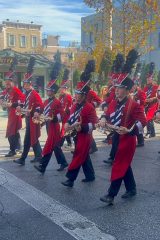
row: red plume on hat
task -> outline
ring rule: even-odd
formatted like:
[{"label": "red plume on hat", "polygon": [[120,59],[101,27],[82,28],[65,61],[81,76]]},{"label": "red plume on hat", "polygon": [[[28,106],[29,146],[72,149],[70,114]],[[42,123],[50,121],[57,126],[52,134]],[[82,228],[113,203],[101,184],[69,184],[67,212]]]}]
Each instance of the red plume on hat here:
[{"label": "red plume on hat", "polygon": [[56,84],[56,80],[52,80],[47,84],[47,88],[46,86],[45,90],[55,92],[53,93],[57,93],[57,92],[59,88],[60,87]]},{"label": "red plume on hat", "polygon": [[27,73],[24,74],[24,77],[23,82],[26,83],[32,83],[33,74],[35,63],[35,57],[32,56],[32,58],[31,56],[27,67]]},{"label": "red plume on hat", "polygon": [[116,83],[119,76],[119,72],[120,74],[122,71],[122,69],[124,65],[125,59],[124,61],[124,56],[122,54],[118,53],[114,61],[113,60],[113,64],[111,69],[111,73],[109,73],[108,78],[110,78],[112,81],[114,85]]},{"label": "red plume on hat", "polygon": [[67,69],[64,70],[63,79],[60,86],[62,88],[68,88],[69,80],[69,73],[70,73],[69,69],[65,68]]},{"label": "red plume on hat", "polygon": [[14,72],[10,71],[6,73],[5,72],[4,80],[11,80],[12,82],[13,78]]},{"label": "red plume on hat", "polygon": [[11,64],[8,72],[6,74],[5,72],[4,80],[11,80],[11,81],[15,80],[16,77],[15,72],[16,67],[18,63],[18,61],[16,55],[13,59],[13,60]]},{"label": "red plume on hat", "polygon": [[90,88],[88,85],[88,84],[91,80],[91,75],[95,70],[95,60],[89,60],[86,65],[85,68],[84,73],[83,71],[80,77],[81,82],[78,82],[77,85],[75,92],[81,94],[79,93],[83,94],[87,94],[89,92]]}]

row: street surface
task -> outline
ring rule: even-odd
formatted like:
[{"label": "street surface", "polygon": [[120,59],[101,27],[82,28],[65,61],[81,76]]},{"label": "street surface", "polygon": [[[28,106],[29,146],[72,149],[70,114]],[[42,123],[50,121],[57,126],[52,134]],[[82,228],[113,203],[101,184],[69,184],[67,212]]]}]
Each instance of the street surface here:
[{"label": "street surface", "polygon": [[[101,142],[106,136],[96,131],[94,134],[99,150],[95,153],[91,155],[96,173],[96,178],[95,182],[89,183],[82,183],[80,180],[84,178],[82,170],[73,188],[69,189],[61,185],[61,181],[65,180],[65,172],[57,172],[58,165],[53,155],[44,176],[38,173],[30,162],[33,157],[32,148],[25,166],[19,166],[13,162],[13,158],[5,158],[4,156],[8,151],[8,142],[5,136],[5,129],[7,119],[0,110],[0,240],[72,240],[76,239],[81,240],[159,240],[160,236],[160,156],[158,153],[160,150],[160,127],[156,125],[157,138],[147,139],[144,147],[137,149],[133,163],[133,168],[137,184],[137,196],[131,200],[123,200],[121,197],[125,190],[123,185],[119,194],[115,199],[115,206],[107,206],[98,199],[106,193],[109,183],[111,167],[102,161],[107,158],[111,147]],[[69,149],[63,147],[68,162],[71,162],[72,155]],[[43,128],[41,139],[40,138],[43,147],[46,137],[45,128]],[[24,135],[25,129],[21,130],[22,140]]]}]

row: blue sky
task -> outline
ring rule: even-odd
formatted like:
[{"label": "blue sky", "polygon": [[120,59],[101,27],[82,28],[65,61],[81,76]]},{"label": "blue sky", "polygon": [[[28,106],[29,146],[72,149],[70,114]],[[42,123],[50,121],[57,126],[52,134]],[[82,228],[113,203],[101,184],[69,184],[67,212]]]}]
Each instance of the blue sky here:
[{"label": "blue sky", "polygon": [[16,21],[18,20],[27,23],[33,21],[34,23],[43,25],[42,31],[47,34],[60,35],[62,41],[74,41],[72,40],[80,41],[81,31],[80,27],[81,17],[83,17],[93,13],[93,9],[89,9],[83,2],[83,0],[19,0],[19,3],[13,0],[0,0],[0,23],[8,18],[11,21]]}]

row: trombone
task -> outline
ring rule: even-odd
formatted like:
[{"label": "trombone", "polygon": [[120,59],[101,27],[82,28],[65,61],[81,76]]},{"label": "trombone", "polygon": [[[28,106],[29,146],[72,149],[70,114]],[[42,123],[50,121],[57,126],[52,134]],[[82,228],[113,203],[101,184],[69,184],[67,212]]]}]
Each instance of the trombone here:
[{"label": "trombone", "polygon": [[[119,133],[119,132],[123,126],[119,126],[121,127],[113,125],[108,123],[108,122],[105,123],[105,127],[102,127],[101,126],[100,121],[97,125],[97,126],[100,130],[100,127],[102,128],[104,133],[108,132],[111,133],[115,132]],[[132,132],[132,131],[134,128],[136,123],[134,123],[132,127],[128,129],[127,130],[128,133]]]}]

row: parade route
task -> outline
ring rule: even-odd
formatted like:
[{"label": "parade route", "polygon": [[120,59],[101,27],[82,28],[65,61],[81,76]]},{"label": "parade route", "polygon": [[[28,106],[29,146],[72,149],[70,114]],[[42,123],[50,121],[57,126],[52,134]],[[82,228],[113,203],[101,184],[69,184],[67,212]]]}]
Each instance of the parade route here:
[{"label": "parade route", "polygon": [[[105,136],[96,131],[95,136],[99,150],[91,156],[92,158],[96,174],[96,181],[86,184],[80,181],[84,178],[82,170],[72,189],[65,188],[61,183],[65,178],[66,170],[60,173],[55,170],[58,168],[54,154],[44,176],[38,173],[30,162],[32,158],[32,150],[26,161],[26,166],[19,166],[13,163],[13,159],[1,156],[8,151],[8,144],[5,138],[5,126],[4,122],[5,118],[0,117],[0,123],[4,126],[1,128],[0,161],[0,226],[1,240],[15,240],[19,239],[26,240],[30,239],[35,240],[72,240],[76,239],[85,240],[99,239],[110,240],[114,239],[119,240],[159,240],[160,236],[159,222],[160,208],[160,156],[157,154],[160,149],[159,126],[156,126],[158,134],[156,138],[146,140],[144,147],[137,149],[133,163],[133,167],[137,184],[137,196],[130,201],[121,199],[121,194],[124,194],[124,186],[115,200],[115,205],[110,207],[98,200],[106,192],[109,182],[111,167],[103,163],[103,160],[107,158],[111,147],[102,143]],[[72,155],[69,150],[64,147],[64,151],[68,162],[70,162]],[[43,129],[41,139],[43,146],[45,137],[45,129]],[[22,130],[22,140],[24,135],[24,130]]]},{"label": "parade route", "polygon": [[55,223],[72,236],[76,239],[81,240],[79,239],[88,240],[99,240],[97,239],[106,240],[114,240],[115,238],[107,234],[102,233],[95,224],[71,209],[70,209],[56,201],[42,192],[21,180],[4,170],[0,168],[0,185],[2,186],[15,195],[39,212],[44,216],[51,220],[54,224]]}]

